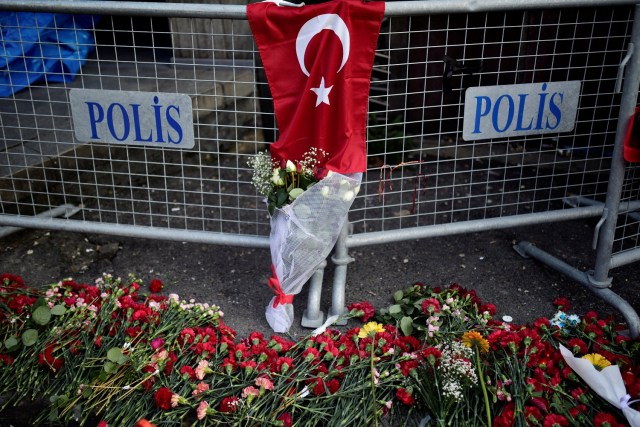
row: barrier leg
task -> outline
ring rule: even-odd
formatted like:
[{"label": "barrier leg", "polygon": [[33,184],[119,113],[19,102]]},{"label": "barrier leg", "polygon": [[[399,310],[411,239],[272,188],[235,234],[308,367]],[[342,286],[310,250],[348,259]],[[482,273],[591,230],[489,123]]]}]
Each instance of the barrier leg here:
[{"label": "barrier leg", "polygon": [[324,313],[320,309],[320,304],[323,278],[324,276],[324,269],[328,263],[324,260],[318,267],[311,278],[309,288],[307,307],[302,316],[301,325],[307,328],[316,328],[322,325],[324,320]]},{"label": "barrier leg", "polygon": [[[332,304],[329,312],[329,316],[337,315],[341,315],[346,312],[345,299],[345,293],[347,269],[348,265],[355,260],[348,255],[348,249],[346,245],[346,240],[348,236],[349,224],[345,224],[341,231],[335,246],[334,254],[331,258],[332,262],[336,265],[334,275],[332,290]],[[342,325],[347,323],[345,319],[335,324]]]}]

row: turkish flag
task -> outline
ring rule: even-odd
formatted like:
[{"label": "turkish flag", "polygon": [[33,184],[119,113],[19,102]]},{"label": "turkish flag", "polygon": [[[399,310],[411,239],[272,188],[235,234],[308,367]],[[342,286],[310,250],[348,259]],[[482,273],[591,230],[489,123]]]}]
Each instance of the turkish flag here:
[{"label": "turkish flag", "polygon": [[271,157],[282,164],[287,160],[299,161],[311,147],[324,150],[329,158],[324,168],[344,174],[366,171],[366,121],[371,72],[377,41],[384,12],[384,2],[370,2],[359,0],[335,0],[325,3],[298,7],[280,6],[270,1],[247,5],[248,20],[258,47],[272,94],[280,139],[271,145]]}]

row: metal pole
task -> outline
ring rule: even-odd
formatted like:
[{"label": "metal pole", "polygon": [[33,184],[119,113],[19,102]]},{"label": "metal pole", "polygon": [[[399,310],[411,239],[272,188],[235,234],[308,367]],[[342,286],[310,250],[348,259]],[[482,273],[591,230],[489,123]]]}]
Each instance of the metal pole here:
[{"label": "metal pole", "polygon": [[323,260],[316,270],[311,278],[309,286],[307,307],[303,314],[301,325],[308,328],[316,328],[322,325],[324,321],[324,313],[320,309],[322,287],[324,275],[324,270],[327,265],[326,260]]},{"label": "metal pole", "polygon": [[633,115],[637,103],[638,89],[640,85],[640,43],[640,6],[636,6],[629,50],[633,44],[633,55],[627,66],[624,82],[614,148],[611,161],[611,166],[605,203],[605,208],[608,214],[601,229],[598,238],[596,258],[592,280],[596,283],[605,283],[609,281],[609,270],[619,210],[625,171],[625,162],[623,154],[624,139],[626,135],[629,122]]},{"label": "metal pole", "polygon": [[393,232],[384,231],[350,235],[346,239],[346,247],[351,248],[377,244],[383,244],[418,239],[452,235],[510,228],[519,226],[541,224],[550,222],[582,219],[601,216],[603,210],[603,206],[587,206],[561,210],[511,216],[467,221],[455,223],[441,224],[405,229],[394,230]]},{"label": "metal pole", "polygon": [[145,226],[124,224],[98,223],[51,218],[32,217],[9,215],[0,215],[0,225],[5,225],[23,228],[31,228],[70,231],[93,234],[105,234],[137,238],[154,239],[185,242],[216,244],[242,247],[269,248],[269,236],[254,236],[225,233],[190,230],[174,229]]},{"label": "metal pole", "polygon": [[[201,4],[124,1],[93,1],[81,0],[77,1],[61,0],[0,0],[0,10],[15,10],[39,12],[138,16],[204,18],[246,19],[246,5]],[[626,5],[634,5],[637,0],[529,0],[521,2],[515,2],[511,0],[432,0],[430,1],[408,1],[386,2],[385,16],[401,16],[454,13],[465,13],[543,9],[554,9],[584,7],[596,7]]]},{"label": "metal pole", "polygon": [[[355,260],[348,255],[348,248],[346,242],[349,232],[350,223],[343,226],[335,246],[335,250],[334,254],[331,258],[332,262],[336,265],[334,273],[332,292],[332,304],[328,315],[331,316],[344,314],[346,310],[345,299],[346,278],[348,265]],[[339,325],[347,324],[346,320],[335,323]]]},{"label": "metal pole", "polygon": [[[46,219],[50,219],[55,217],[64,216],[65,218],[69,218],[82,209],[76,205],[70,204],[64,204],[44,212],[42,212],[36,215],[37,218]],[[6,226],[4,227],[0,227],[0,239],[13,233],[23,229],[23,227]]]}]

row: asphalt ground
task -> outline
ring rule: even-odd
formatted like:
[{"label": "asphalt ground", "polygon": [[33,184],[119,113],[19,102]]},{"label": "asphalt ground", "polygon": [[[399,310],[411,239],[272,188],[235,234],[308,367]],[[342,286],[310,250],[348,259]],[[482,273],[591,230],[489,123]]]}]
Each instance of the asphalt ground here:
[{"label": "asphalt ground", "polygon": [[[526,324],[541,316],[550,317],[556,313],[552,301],[561,296],[569,298],[573,306],[570,312],[581,315],[590,310],[621,317],[618,311],[596,296],[590,290],[538,261],[521,257],[512,247],[519,241],[529,241],[579,270],[586,271],[594,267],[596,253],[590,248],[596,219],[568,221],[362,247],[348,252],[355,260],[347,269],[346,304],[368,300],[378,309],[391,304],[393,293],[418,281],[435,286],[444,286],[453,283],[475,290],[483,301],[495,304],[498,310],[496,317],[511,316],[515,324]],[[269,250],[155,240],[48,230],[22,230],[0,239],[0,270],[20,275],[28,285],[38,288],[68,277],[89,284],[106,272],[123,277],[132,274],[148,283],[156,277],[165,283],[164,293],[176,293],[182,298],[221,306],[226,323],[242,337],[255,330],[268,335],[272,333],[264,317],[264,309],[273,294],[266,283],[270,275],[270,255]],[[612,289],[640,312],[640,269],[636,263],[611,270]],[[288,334],[295,339],[308,334],[310,330],[301,326],[300,321],[307,302],[308,284],[294,301],[296,321]],[[334,267],[329,260],[324,276],[321,310],[329,311]]]}]

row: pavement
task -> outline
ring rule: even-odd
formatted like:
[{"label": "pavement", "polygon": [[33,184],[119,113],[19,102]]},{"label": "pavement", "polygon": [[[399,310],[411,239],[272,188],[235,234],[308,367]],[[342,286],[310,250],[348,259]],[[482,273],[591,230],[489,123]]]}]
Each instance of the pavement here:
[{"label": "pavement", "polygon": [[[551,302],[558,296],[568,297],[573,305],[571,312],[580,315],[590,310],[622,318],[618,312],[583,286],[538,261],[521,257],[511,246],[522,240],[529,241],[579,270],[585,271],[594,267],[595,253],[590,247],[595,220],[573,220],[560,222],[361,247],[348,251],[355,261],[348,266],[346,285],[346,304],[368,300],[378,309],[391,304],[393,293],[418,281],[435,286],[444,286],[454,283],[476,291],[483,301],[495,304],[498,309],[497,317],[511,316],[516,324],[529,323],[541,316],[551,317],[556,312]],[[80,282],[91,283],[105,272],[121,276],[133,274],[147,284],[156,277],[165,283],[164,293],[176,293],[182,298],[219,305],[224,313],[224,321],[243,338],[254,330],[270,335],[271,331],[264,317],[264,309],[273,294],[266,284],[270,273],[270,252],[266,249],[259,249],[166,241],[50,230],[21,230],[0,239],[0,270],[20,275],[29,286],[40,287],[70,277]],[[637,263],[611,270],[612,289],[640,312],[640,270]],[[296,320],[288,335],[294,339],[307,335],[311,331],[299,325],[307,299],[308,284],[294,302]],[[321,309],[326,313],[330,308],[333,265],[329,260],[324,276]]]}]

